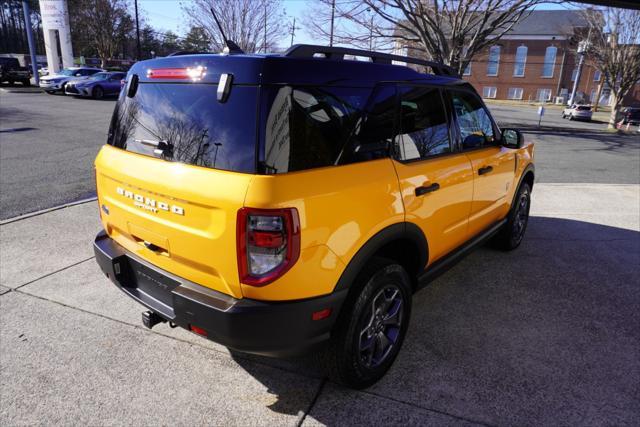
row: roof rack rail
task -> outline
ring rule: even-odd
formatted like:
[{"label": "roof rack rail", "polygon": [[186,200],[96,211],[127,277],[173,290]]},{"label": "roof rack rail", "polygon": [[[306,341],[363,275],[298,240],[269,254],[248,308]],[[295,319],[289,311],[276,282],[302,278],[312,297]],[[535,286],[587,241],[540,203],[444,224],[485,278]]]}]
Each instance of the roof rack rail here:
[{"label": "roof rack rail", "polygon": [[382,64],[392,64],[392,61],[396,61],[427,66],[433,70],[434,74],[439,75],[459,77],[459,75],[453,68],[442,63],[404,56],[396,55],[364,50],[340,47],[334,47],[315,45],[301,44],[297,44],[290,47],[283,55],[287,57],[304,58],[311,58],[318,54],[322,54],[329,59],[334,59],[343,60],[345,55],[361,56],[371,58],[372,62]]}]

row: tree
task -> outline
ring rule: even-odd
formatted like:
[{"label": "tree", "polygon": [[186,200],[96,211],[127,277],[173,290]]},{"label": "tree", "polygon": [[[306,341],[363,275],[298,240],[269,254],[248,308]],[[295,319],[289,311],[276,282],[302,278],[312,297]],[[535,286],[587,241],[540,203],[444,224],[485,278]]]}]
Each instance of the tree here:
[{"label": "tree", "polygon": [[190,30],[185,37],[182,43],[182,48],[187,51],[202,52],[210,50],[211,40],[208,34],[204,28],[196,26],[192,26]]},{"label": "tree", "polygon": [[[541,3],[549,3],[549,0],[354,0],[350,2],[344,2],[344,8],[338,12],[341,16],[351,21],[373,37],[384,40],[396,40],[431,59],[451,66],[461,74],[475,55],[493,44],[513,28],[515,24],[528,15],[532,7]],[[362,30],[356,39],[362,41]],[[372,20],[371,13],[377,15]],[[351,6],[350,10],[345,9]]]},{"label": "tree", "polygon": [[87,0],[78,2],[73,14],[72,23],[73,32],[79,35],[89,49],[94,49],[101,60],[101,66],[105,67],[108,60],[113,58],[126,41],[131,38],[134,27],[133,20],[130,14],[125,0]]},{"label": "tree", "polygon": [[596,11],[590,10],[584,11],[588,22],[588,34],[586,55],[594,62],[601,72],[611,89],[612,103],[612,109],[609,121],[609,128],[614,128],[616,120],[624,98],[634,85],[640,82],[640,11],[607,7]]},{"label": "tree", "polygon": [[214,10],[227,37],[236,42],[245,52],[265,52],[277,46],[277,42],[283,37],[287,29],[282,24],[284,13],[280,0],[194,0],[183,5],[183,9],[190,19],[192,25],[203,28],[209,37],[213,49],[220,51],[225,47],[223,39],[211,13],[210,9]]},{"label": "tree", "polygon": [[162,54],[166,55],[182,50],[182,47],[178,35],[177,35],[171,31],[167,31],[164,35],[162,41],[161,48]]},{"label": "tree", "polygon": [[368,7],[364,7],[363,0],[316,0],[310,4],[303,17],[303,24],[308,35],[316,40],[320,40],[329,45],[345,44],[372,50],[383,50],[392,48],[393,44],[392,38],[379,36],[377,32],[371,30],[376,27],[380,28],[384,26],[382,18]]},{"label": "tree", "polygon": [[152,56],[161,52],[161,48],[162,42],[157,35],[156,31],[152,27],[148,25],[144,25],[140,31],[141,59],[147,59],[152,57]]}]

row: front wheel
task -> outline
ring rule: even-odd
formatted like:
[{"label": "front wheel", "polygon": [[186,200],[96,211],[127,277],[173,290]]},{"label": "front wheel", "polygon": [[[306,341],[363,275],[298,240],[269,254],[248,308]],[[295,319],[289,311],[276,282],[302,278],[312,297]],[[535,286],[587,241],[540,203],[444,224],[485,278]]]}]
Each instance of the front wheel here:
[{"label": "front wheel", "polygon": [[97,86],[93,89],[92,93],[92,97],[95,99],[102,99],[104,96],[104,91],[101,86]]},{"label": "front wheel", "polygon": [[378,381],[388,370],[394,361],[402,345],[409,323],[411,307],[411,283],[408,275],[404,268],[393,261],[375,257],[363,270],[353,285],[355,294],[345,303],[338,321],[336,333],[333,341],[336,372],[339,380],[349,387],[359,389],[368,387]]},{"label": "front wheel", "polygon": [[569,115],[569,120],[572,121],[574,120],[574,116],[572,115],[573,114]]},{"label": "front wheel", "polygon": [[531,188],[528,183],[522,183],[509,213],[507,222],[498,234],[494,237],[493,242],[496,247],[503,250],[512,250],[517,248],[521,243],[525,233],[528,223],[531,200]]}]

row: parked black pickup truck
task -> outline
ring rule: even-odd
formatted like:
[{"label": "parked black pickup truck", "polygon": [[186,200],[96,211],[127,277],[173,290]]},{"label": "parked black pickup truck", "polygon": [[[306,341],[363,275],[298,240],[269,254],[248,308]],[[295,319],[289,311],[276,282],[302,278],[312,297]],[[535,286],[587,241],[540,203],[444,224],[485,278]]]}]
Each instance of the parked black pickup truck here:
[{"label": "parked black pickup truck", "polygon": [[15,82],[20,82],[26,86],[30,86],[31,73],[27,67],[21,67],[17,58],[5,57],[0,57],[0,83],[7,82],[12,85]]}]

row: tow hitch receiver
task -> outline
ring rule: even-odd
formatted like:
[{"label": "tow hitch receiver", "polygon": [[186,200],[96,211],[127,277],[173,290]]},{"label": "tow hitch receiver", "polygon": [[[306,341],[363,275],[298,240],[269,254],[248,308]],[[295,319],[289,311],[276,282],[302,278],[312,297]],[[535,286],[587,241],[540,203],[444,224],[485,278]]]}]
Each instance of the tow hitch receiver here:
[{"label": "tow hitch receiver", "polygon": [[159,315],[152,311],[146,311],[142,313],[142,321],[144,326],[150,329],[154,326],[159,323],[165,322],[165,320],[160,316]]}]

